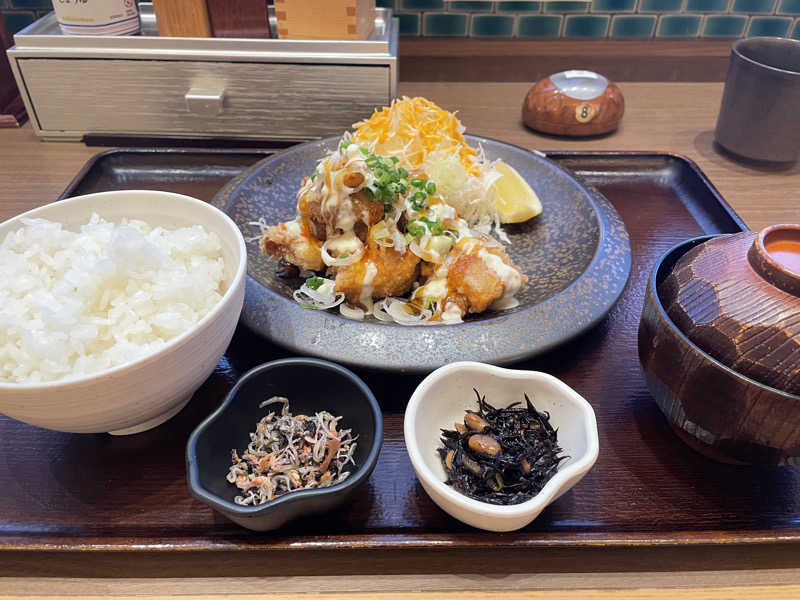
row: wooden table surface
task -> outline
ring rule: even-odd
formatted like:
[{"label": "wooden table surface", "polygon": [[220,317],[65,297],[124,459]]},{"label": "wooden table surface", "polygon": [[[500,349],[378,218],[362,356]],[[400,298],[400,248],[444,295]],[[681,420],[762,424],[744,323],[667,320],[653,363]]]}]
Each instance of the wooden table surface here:
[{"label": "wooden table surface", "polygon": [[[385,600],[403,597],[437,598],[602,599],[686,598],[690,599],[765,598],[800,598],[800,550],[792,544],[743,546],[558,549],[500,552],[487,556],[475,551],[441,549],[390,552],[360,551],[335,553],[292,551],[267,556],[233,557],[224,553],[70,553],[9,552],[0,554],[0,599],[102,596],[196,597],[224,599],[248,595],[317,593],[321,599],[364,597]],[[611,135],[587,140],[568,140],[535,134],[525,129],[520,120],[520,104],[529,85],[522,83],[442,83],[406,82],[400,85],[401,95],[424,95],[458,114],[469,132],[541,150],[617,150],[670,152],[684,155],[695,161],[751,229],[778,222],[800,222],[800,165],[783,171],[757,169],[736,162],[718,152],[713,146],[713,130],[723,87],[718,83],[619,83],[626,100],[626,113],[620,129]],[[4,219],[57,198],[85,161],[102,149],[71,143],[41,143],[28,125],[17,130],[0,130],[0,218]]]}]

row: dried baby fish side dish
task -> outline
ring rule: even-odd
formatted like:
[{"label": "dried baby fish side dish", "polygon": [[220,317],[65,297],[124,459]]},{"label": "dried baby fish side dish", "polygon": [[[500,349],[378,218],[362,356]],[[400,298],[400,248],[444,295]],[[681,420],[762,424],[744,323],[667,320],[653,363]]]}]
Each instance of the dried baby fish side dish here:
[{"label": "dried baby fish side dish", "polygon": [[270,412],[257,423],[256,431],[250,434],[250,443],[240,456],[236,449],[232,450],[232,464],[227,475],[227,481],[237,486],[243,492],[233,500],[240,505],[259,505],[294,491],[305,489],[324,488],[343,482],[351,473],[344,468],[349,464],[356,465],[353,457],[356,447],[357,436],[353,436],[350,429],[338,430],[340,418],[325,411],[318,412],[312,416],[291,414],[288,398],[275,396],[260,404],[260,408],[272,404],[283,404],[280,415]]},{"label": "dried baby fish side dish", "polygon": [[466,413],[463,423],[456,423],[453,430],[442,430],[441,446],[438,451],[447,475],[446,483],[468,497],[492,504],[507,505],[518,504],[534,497],[555,474],[561,461],[567,459],[558,444],[557,433],[550,424],[548,412],[538,412],[525,394],[526,407],[520,407],[518,402],[501,409],[494,408],[475,390],[479,411]]}]

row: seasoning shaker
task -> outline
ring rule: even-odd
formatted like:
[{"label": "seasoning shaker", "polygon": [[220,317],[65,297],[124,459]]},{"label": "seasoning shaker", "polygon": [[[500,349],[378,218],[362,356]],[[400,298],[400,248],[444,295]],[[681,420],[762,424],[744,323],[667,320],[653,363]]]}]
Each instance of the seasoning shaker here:
[{"label": "seasoning shaker", "polygon": [[66,35],[131,35],[140,33],[140,23],[138,7],[135,0],[53,0],[53,6],[61,31]]}]

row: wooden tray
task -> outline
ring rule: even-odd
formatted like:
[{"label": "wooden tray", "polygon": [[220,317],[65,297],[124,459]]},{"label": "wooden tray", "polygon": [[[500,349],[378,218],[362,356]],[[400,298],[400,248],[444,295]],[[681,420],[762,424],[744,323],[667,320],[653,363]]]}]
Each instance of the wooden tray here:
[{"label": "wooden tray", "polygon": [[[693,452],[674,435],[646,390],[636,353],[636,336],[646,278],[655,259],[676,242],[702,234],[739,231],[746,228],[695,165],[680,156],[636,153],[553,153],[549,155],[603,192],[621,213],[631,235],[634,263],[629,285],[615,308],[598,327],[568,345],[518,367],[547,371],[567,382],[595,406],[600,436],[600,459],[587,477],[524,530],[507,534],[484,533],[453,520],[432,503],[417,482],[404,448],[401,423],[404,404],[420,378],[361,371],[382,405],[385,416],[385,444],[369,484],[352,504],[333,514],[297,522],[277,532],[256,535],[240,528],[191,498],[185,484],[184,445],[191,430],[218,405],[239,374],[254,365],[285,355],[282,351],[241,327],[220,365],[183,412],[162,427],[135,436],[75,435],[42,430],[0,416],[0,550],[203,550],[405,548],[443,545],[451,548],[622,545],[758,543],[800,541],[800,470],[792,468],[736,467],[717,464]],[[182,192],[208,199],[231,177],[266,154],[257,151],[117,150],[94,157],[63,196],[126,188],[151,188]]]}]

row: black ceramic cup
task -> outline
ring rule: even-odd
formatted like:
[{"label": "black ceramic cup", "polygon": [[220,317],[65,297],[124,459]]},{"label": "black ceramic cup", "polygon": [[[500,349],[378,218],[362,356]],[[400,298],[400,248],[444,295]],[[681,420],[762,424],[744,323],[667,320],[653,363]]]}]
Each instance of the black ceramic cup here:
[{"label": "black ceramic cup", "polygon": [[790,163],[796,161],[800,153],[800,41],[786,38],[754,37],[736,41],[733,45],[720,113],[718,118],[715,135],[717,143],[724,149],[736,155],[753,160],[777,163]]}]

